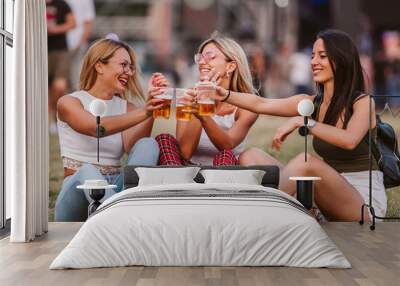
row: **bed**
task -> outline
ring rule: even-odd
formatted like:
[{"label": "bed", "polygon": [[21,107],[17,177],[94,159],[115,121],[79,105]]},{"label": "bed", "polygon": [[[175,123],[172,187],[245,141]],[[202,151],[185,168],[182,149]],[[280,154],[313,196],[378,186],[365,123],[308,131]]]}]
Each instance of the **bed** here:
[{"label": "bed", "polygon": [[[196,176],[193,183],[146,185],[138,185],[139,178],[135,166],[128,166],[125,170],[125,190],[106,200],[86,222],[72,240],[50,265],[50,269],[112,267],[136,265],[153,266],[277,266],[351,268],[350,264],[343,254],[330,239],[318,223],[299,202],[275,188],[279,181],[279,169],[273,166],[227,167],[223,169],[247,170],[251,169],[266,170],[260,185],[229,183],[204,183],[201,173]],[[202,167],[202,169],[215,169],[212,167]]]}]

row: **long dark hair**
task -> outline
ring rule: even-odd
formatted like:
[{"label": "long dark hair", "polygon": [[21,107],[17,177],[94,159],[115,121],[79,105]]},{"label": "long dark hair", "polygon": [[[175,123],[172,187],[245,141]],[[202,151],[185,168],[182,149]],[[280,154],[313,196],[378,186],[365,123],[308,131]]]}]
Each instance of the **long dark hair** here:
[{"label": "long dark hair", "polygon": [[[333,71],[334,81],[334,92],[323,122],[327,124],[335,126],[341,115],[344,109],[343,129],[346,129],[348,123],[353,112],[353,104],[356,97],[365,92],[365,85],[362,66],[361,66],[359,54],[357,48],[349,35],[342,31],[329,29],[322,31],[317,35],[317,39],[322,39],[326,50],[329,61]],[[323,84],[317,83],[317,96],[321,101],[324,91]]]}]

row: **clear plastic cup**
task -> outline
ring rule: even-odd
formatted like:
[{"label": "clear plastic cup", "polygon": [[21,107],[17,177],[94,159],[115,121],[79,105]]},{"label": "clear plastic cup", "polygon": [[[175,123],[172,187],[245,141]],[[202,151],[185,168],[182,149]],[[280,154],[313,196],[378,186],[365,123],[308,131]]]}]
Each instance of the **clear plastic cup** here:
[{"label": "clear plastic cup", "polygon": [[153,118],[162,118],[169,119],[171,112],[171,105],[173,97],[173,88],[165,88],[163,93],[154,97],[154,98],[159,99],[165,99],[166,102],[164,104],[161,108],[154,110],[153,111]]},{"label": "clear plastic cup", "polygon": [[191,110],[192,112],[192,106],[190,105],[184,100],[185,94],[187,90],[182,88],[177,88],[176,91],[176,119],[179,120],[185,121],[189,121],[192,119],[192,115]]},{"label": "clear plastic cup", "polygon": [[213,97],[211,96],[215,95],[216,90],[215,85],[215,84],[210,81],[204,81],[196,84],[198,111],[199,115],[204,116],[210,116],[214,115],[216,110],[215,101]]}]

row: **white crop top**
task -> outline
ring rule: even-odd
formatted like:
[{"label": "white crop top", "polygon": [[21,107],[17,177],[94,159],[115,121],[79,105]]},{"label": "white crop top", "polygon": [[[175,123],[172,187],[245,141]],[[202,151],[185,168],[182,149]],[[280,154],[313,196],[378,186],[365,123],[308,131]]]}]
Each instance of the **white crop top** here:
[{"label": "white crop top", "polygon": [[[202,165],[212,165],[214,157],[219,151],[214,145],[209,138],[207,134],[203,128],[202,130],[200,138],[197,148],[193,154],[191,160],[194,163],[198,163]],[[213,115],[212,118],[216,123],[226,131],[232,127],[235,122],[235,116],[236,110],[230,114],[222,116],[218,115]],[[245,139],[241,143],[236,146],[233,150],[234,155],[238,156],[244,151],[245,145]]]},{"label": "white crop top", "polygon": [[[110,166],[121,166],[120,160],[124,153],[122,137],[122,132],[100,138],[100,163],[97,162],[97,138],[89,136],[79,133],[73,129],[66,123],[57,118],[57,122],[59,138],[61,157],[65,157],[87,163]],[[127,112],[127,101],[116,96],[115,96],[110,100],[103,100],[106,104],[107,108],[105,116],[121,115]],[[85,91],[81,90],[68,95],[80,99],[85,110],[89,111],[90,103],[96,98]]]}]

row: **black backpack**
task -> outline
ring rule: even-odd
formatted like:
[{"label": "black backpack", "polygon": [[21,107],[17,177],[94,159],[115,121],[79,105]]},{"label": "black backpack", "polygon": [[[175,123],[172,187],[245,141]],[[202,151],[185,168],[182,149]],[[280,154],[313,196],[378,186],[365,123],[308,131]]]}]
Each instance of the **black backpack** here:
[{"label": "black backpack", "polygon": [[[384,182],[385,188],[389,188],[394,187],[400,185],[400,157],[396,133],[391,125],[382,121],[379,115],[376,115],[376,123],[377,135],[375,139],[376,140],[372,140],[372,153],[378,164],[379,168],[383,173],[384,177]],[[367,136],[366,138],[367,142],[368,140]]]}]

